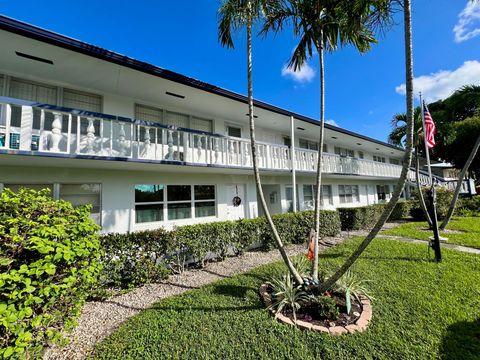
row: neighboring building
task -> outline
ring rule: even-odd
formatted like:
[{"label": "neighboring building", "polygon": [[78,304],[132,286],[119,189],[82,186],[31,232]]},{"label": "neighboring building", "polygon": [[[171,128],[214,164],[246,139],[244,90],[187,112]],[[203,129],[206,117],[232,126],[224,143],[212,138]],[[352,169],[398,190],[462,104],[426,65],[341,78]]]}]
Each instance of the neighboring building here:
[{"label": "neighboring building", "polygon": [[[93,215],[101,225],[104,232],[123,232],[208,221],[256,217],[263,214],[259,207],[251,168],[246,97],[158,67],[15,20],[0,16],[0,42],[2,46],[0,57],[0,187],[17,188],[22,185],[37,188],[50,187],[54,197],[69,200],[75,205],[93,203]],[[256,100],[255,106],[258,146],[264,191],[271,213],[313,209],[317,142],[319,128],[317,121]],[[402,149],[383,142],[326,124],[323,169],[322,205],[324,209],[372,204],[388,200],[401,171]],[[236,197],[240,197],[241,203],[232,201]]]}]

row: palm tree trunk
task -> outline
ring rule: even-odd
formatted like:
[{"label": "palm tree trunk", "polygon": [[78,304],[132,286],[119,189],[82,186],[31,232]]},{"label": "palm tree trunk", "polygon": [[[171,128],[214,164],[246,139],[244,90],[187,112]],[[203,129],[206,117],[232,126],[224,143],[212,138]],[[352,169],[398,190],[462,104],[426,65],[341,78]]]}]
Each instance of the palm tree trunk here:
[{"label": "palm tree trunk", "polygon": [[440,226],[440,230],[444,230],[450,221],[455,209],[458,199],[462,185],[463,181],[472,162],[475,157],[478,150],[480,146],[480,134],[461,172],[458,180],[454,195],[449,208],[447,215]]},{"label": "palm tree trunk", "polygon": [[[322,161],[323,153],[324,131],[325,96],[324,95],[325,84],[324,71],[324,54],[323,47],[320,42],[317,48],[319,54],[320,76],[320,126],[319,143],[317,167],[316,192],[315,210],[314,214],[315,220],[314,254],[314,258],[312,268],[312,277],[318,281],[318,264],[320,220],[321,193],[322,175]],[[322,41],[322,32],[320,32],[320,41]]]},{"label": "palm tree trunk", "polygon": [[416,145],[415,150],[416,164],[415,169],[415,173],[417,189],[418,194],[421,207],[425,215],[430,228],[432,229],[432,221],[428,212],[424,198],[420,182],[419,169],[419,163],[418,148]]},{"label": "palm tree trunk", "polygon": [[403,161],[402,171],[395,190],[390,200],[377,223],[355,251],[344,263],[330,278],[320,285],[319,291],[323,292],[331,288],[345,273],[355,262],[360,256],[379,232],[392,212],[396,204],[405,185],[408,172],[410,167],[412,156],[413,135],[414,123],[413,71],[412,42],[411,11],[411,0],[404,0],[404,22],[405,32],[406,92],[407,122],[407,144]]},{"label": "palm tree trunk", "polygon": [[303,280],[286,253],[283,243],[274,224],[266,203],[261,183],[257,160],[257,154],[255,138],[255,130],[253,106],[253,96],[252,73],[252,19],[249,15],[247,26],[247,62],[248,84],[248,98],[249,116],[250,130],[251,150],[254,174],[255,182],[258,196],[260,197],[261,204],[265,214],[265,216],[270,227],[278,249],[288,269],[298,284],[303,284]]}]

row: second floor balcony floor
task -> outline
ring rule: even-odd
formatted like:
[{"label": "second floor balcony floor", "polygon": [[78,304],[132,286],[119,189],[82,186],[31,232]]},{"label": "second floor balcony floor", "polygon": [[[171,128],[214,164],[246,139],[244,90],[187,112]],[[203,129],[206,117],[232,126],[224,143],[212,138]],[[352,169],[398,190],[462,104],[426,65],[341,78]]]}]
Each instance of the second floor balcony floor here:
[{"label": "second floor balcony floor", "polygon": [[[0,97],[0,152],[11,154],[26,154],[36,156],[52,156],[89,159],[122,160],[200,166],[212,166],[232,168],[252,168],[251,148],[249,139],[222,135],[127,118],[60,107],[4,97]],[[285,171],[295,170],[299,172],[312,173],[316,172],[318,157],[318,151],[264,142],[257,142],[258,165],[262,170]],[[322,159],[322,169],[325,174],[350,175],[379,178],[399,178],[402,166],[386,163],[328,153],[324,153]]]}]

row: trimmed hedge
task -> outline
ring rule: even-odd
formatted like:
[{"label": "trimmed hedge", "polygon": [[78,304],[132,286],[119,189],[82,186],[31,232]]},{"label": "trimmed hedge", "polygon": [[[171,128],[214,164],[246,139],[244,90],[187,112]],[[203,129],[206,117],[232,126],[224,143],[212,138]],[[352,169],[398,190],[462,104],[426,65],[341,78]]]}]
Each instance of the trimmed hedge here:
[{"label": "trimmed hedge", "polygon": [[73,208],[70,202],[56,201],[51,198],[48,190],[38,191],[23,188],[15,193],[5,188],[0,195],[0,358],[39,358],[43,347],[48,342],[61,340],[61,331],[74,325],[74,320],[94,284],[100,271],[99,259],[101,255],[98,233],[99,228],[90,218],[90,206]]},{"label": "trimmed hedge", "polygon": [[[437,207],[436,205],[437,212],[437,216],[438,220],[442,220],[446,217],[454,192],[446,189],[442,187],[437,187]],[[423,212],[417,199],[411,210],[411,215],[415,221],[422,221],[426,220],[425,214]],[[426,203],[428,208],[428,202],[427,191],[430,189],[427,187],[422,187],[422,192]],[[419,198],[417,189],[414,193],[415,198]]]},{"label": "trimmed hedge", "polygon": [[[229,255],[239,255],[252,246],[260,246],[264,250],[273,249],[275,245],[267,221],[263,216],[255,219],[245,219],[237,221],[227,221],[181,226],[169,232],[161,229],[123,234],[107,234],[102,237],[102,241],[105,251],[103,262],[104,272],[101,277],[103,287],[127,288],[150,282],[157,281],[166,277],[172,272],[182,272],[186,266],[203,266],[205,261],[209,259],[222,259]],[[285,244],[306,242],[314,221],[314,215],[313,211],[273,215],[273,219]],[[321,211],[321,236],[336,236],[340,231],[340,219],[337,211]]]},{"label": "trimmed hedge", "polygon": [[455,214],[461,216],[480,216],[480,195],[477,195],[471,198],[461,198],[458,200]]},{"label": "trimmed hedge", "polygon": [[[376,204],[362,207],[342,208],[338,208],[341,224],[341,229],[345,231],[359,230],[373,227],[379,219],[385,208],[386,204]],[[390,221],[399,220],[406,218],[409,216],[411,209],[414,204],[414,201],[399,201],[394,208],[388,220]]]}]

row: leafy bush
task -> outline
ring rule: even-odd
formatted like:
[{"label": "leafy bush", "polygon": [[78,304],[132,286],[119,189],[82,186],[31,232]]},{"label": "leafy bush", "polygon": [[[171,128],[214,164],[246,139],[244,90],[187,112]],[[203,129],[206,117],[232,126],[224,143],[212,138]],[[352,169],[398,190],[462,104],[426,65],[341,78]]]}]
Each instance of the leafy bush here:
[{"label": "leafy bush", "polygon": [[142,284],[157,281],[166,278],[169,274],[164,257],[167,250],[169,233],[161,228],[155,230],[121,234],[109,234],[101,236],[101,241],[105,254],[102,258],[103,271],[100,277],[100,283],[103,288],[113,287],[114,288],[128,288]]},{"label": "leafy bush", "polygon": [[291,310],[293,314],[294,322],[297,320],[296,313],[301,307],[303,303],[309,300],[309,296],[306,291],[303,290],[301,285],[297,287],[288,272],[281,277],[272,279],[269,283],[272,289],[272,305],[269,307],[273,309],[278,313],[282,313],[286,309]]},{"label": "leafy bush", "polygon": [[399,220],[407,218],[410,216],[410,212],[411,208],[415,205],[415,201],[409,200],[405,200],[407,201],[398,201],[391,214],[389,218],[390,221]]},{"label": "leafy bush", "polygon": [[49,190],[36,191],[22,188],[17,193],[4,189],[0,196],[0,358],[35,358],[39,356],[43,347],[47,342],[61,340],[61,330],[71,327],[90,290],[96,283],[100,268],[99,260],[101,253],[97,232],[99,227],[91,220],[89,207],[73,208],[70,202],[53,200],[49,195]]},{"label": "leafy bush", "polygon": [[458,202],[457,203],[456,211],[456,215],[465,216],[480,216],[480,195],[478,195],[471,198],[460,198]]},{"label": "leafy bush", "polygon": [[[387,204],[375,204],[369,206],[345,208],[338,208],[341,224],[341,229],[346,231],[372,228],[379,219]],[[414,201],[399,201],[394,208],[388,220],[390,221],[399,220],[408,217],[410,213],[410,209],[414,206]]]},{"label": "leafy bush", "polygon": [[322,295],[320,296],[311,297],[312,305],[314,305],[313,309],[315,317],[319,319],[329,319],[336,320],[339,316],[339,309],[335,300],[331,297]]},{"label": "leafy bush", "polygon": [[411,209],[410,210],[410,214],[414,221],[426,221],[427,219],[423,210],[421,207],[420,203],[417,201],[415,201]]},{"label": "leafy bush", "polygon": [[[103,287],[110,287],[129,288],[150,282],[154,282],[166,277],[172,272],[181,273],[189,265],[203,266],[206,260],[223,259],[229,255],[237,255],[254,246],[261,246],[264,250],[273,248],[275,244],[265,217],[234,221],[226,221],[180,226],[170,231],[161,229],[123,234],[108,234],[103,236],[102,241],[105,251],[105,256],[103,260],[104,271],[101,277]],[[274,215],[274,221],[285,244],[294,243],[303,243],[307,241],[309,232],[313,224],[313,212],[290,213]],[[340,222],[337,211],[321,211],[321,236],[334,236],[340,232]]]},{"label": "leafy bush", "polygon": [[[437,218],[440,220],[444,219],[447,214],[451,201],[453,197],[453,191],[448,190],[442,187],[436,187],[437,197],[437,203],[436,207],[437,211]],[[416,220],[426,220],[425,216],[417,201],[411,211],[412,217]],[[427,193],[430,187],[422,187],[422,192],[428,209],[429,203]],[[415,190],[414,195],[418,200],[418,190]]]}]

